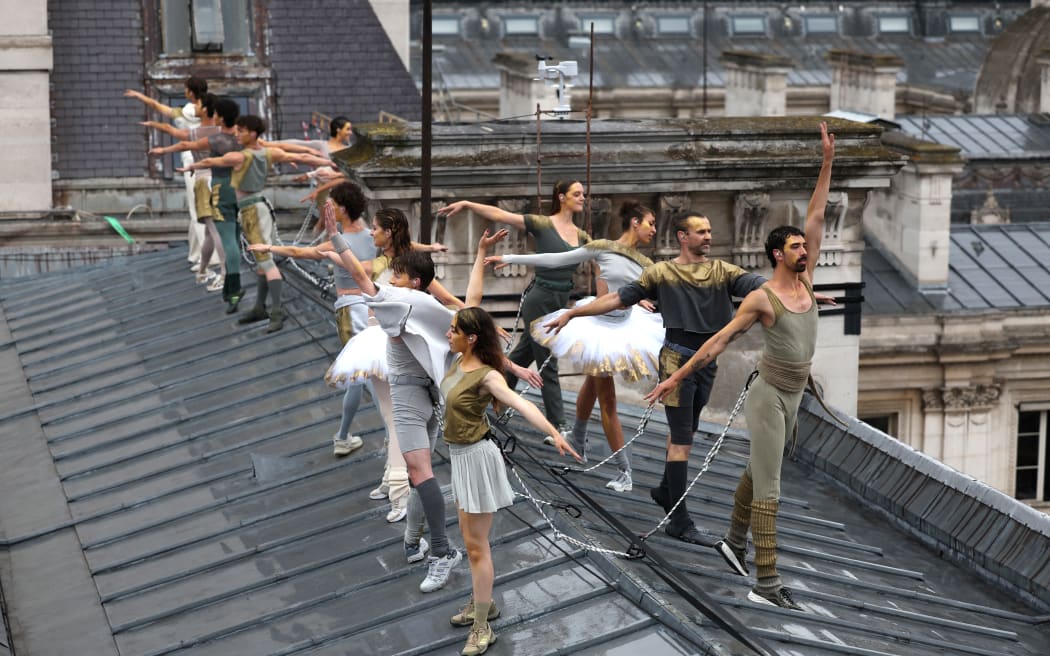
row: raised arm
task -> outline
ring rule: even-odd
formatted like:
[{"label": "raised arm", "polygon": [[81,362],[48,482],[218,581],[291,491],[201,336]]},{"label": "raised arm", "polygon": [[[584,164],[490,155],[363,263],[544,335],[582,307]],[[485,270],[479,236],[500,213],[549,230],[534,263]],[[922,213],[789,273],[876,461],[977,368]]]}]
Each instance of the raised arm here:
[{"label": "raised arm", "polygon": [[208,151],[210,148],[207,137],[203,137],[193,141],[180,141],[171,145],[163,147],[154,147],[149,150],[149,154],[156,155],[176,152],[189,151]]},{"label": "raised arm", "polygon": [[515,254],[511,253],[495,256],[486,257],[485,265],[494,264],[497,269],[512,264],[519,264],[541,268],[555,268],[576,265],[596,257],[600,253],[595,249],[579,247],[568,251],[557,253]]},{"label": "raised arm", "polygon": [[508,230],[502,229],[491,235],[487,229],[480,238],[476,255],[470,274],[465,299],[466,306],[480,306],[483,297],[484,277],[484,272],[488,259],[487,254],[492,246],[505,238],[508,234]]},{"label": "raised arm", "polygon": [[721,330],[706,341],[689,360],[645,396],[645,400],[651,402],[659,401],[680,385],[683,379],[691,372],[707,365],[725,350],[729,344],[750,329],[764,314],[771,315],[773,310],[764,291],[756,290],[745,298],[733,319]]},{"label": "raised arm", "polygon": [[464,200],[455,202],[439,210],[439,214],[450,217],[465,209],[470,211],[486,220],[506,224],[523,231],[525,227],[524,215],[511,213],[494,206]]},{"label": "raised arm", "polygon": [[502,375],[495,371],[491,371],[483,378],[482,385],[498,402],[515,410],[527,421],[536,428],[551,437],[560,455],[570,454],[579,461],[581,460],[579,454],[575,452],[558,430],[551,424],[535,405],[510,389]]},{"label": "raised arm", "polygon": [[137,91],[128,88],[124,93],[125,97],[135,98],[143,103],[152,110],[169,118],[174,118],[176,109],[163,104]]},{"label": "raised arm", "polygon": [[804,229],[806,240],[807,272],[812,283],[813,272],[817,265],[819,258],[824,228],[824,216],[830,188],[832,165],[835,152],[835,139],[834,134],[828,134],[827,123],[821,122],[821,135],[823,158],[822,164],[816,185],[808,206]]}]

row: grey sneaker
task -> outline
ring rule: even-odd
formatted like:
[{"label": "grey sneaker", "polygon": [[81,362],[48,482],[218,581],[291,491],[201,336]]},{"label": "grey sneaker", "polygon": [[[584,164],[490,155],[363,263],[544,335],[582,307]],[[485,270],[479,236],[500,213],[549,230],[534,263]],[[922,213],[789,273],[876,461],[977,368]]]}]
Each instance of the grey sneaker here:
[{"label": "grey sneaker", "polygon": [[426,539],[421,537],[418,543],[414,544],[404,543],[404,551],[406,559],[408,563],[414,563],[422,561],[426,556],[427,552],[429,549],[429,544]]},{"label": "grey sneaker", "polygon": [[464,648],[461,652],[461,656],[479,656],[485,653],[491,644],[495,643],[498,638],[490,626],[486,625],[482,628],[475,628],[471,630],[466,644]]},{"label": "grey sneaker", "polygon": [[363,445],[363,441],[359,436],[353,435],[349,435],[347,439],[340,439],[333,436],[333,454],[336,456],[344,456],[359,448]]},{"label": "grey sneaker", "polygon": [[746,549],[738,549],[724,540],[719,540],[715,545],[715,549],[720,553],[726,562],[734,572],[742,576],[748,576],[749,573],[746,564]]},{"label": "grey sneaker", "polygon": [[[460,612],[450,618],[450,625],[458,627],[465,627],[473,625],[475,617],[475,608],[472,596],[470,600],[467,604]],[[490,621],[497,619],[500,615],[500,610],[493,602],[490,606],[487,619]]]},{"label": "grey sneaker", "polygon": [[794,601],[790,590],[786,587],[782,586],[771,592],[761,591],[757,587],[748,592],[748,599],[757,603],[776,606],[792,610],[802,611],[804,609]]},{"label": "grey sneaker", "polygon": [[633,483],[631,473],[629,470],[625,471],[621,470],[618,477],[607,482],[606,487],[621,493],[633,491]]},{"label": "grey sneaker", "polygon": [[449,552],[442,557],[428,556],[428,574],[420,585],[420,591],[425,593],[435,591],[443,587],[447,582],[450,576],[452,568],[462,560],[462,554],[458,549],[450,548]]}]

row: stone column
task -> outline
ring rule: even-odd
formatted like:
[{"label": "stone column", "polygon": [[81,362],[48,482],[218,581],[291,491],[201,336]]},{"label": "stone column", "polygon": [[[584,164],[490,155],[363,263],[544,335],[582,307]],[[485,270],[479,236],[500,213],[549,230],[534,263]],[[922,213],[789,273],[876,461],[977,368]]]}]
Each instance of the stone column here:
[{"label": "stone column", "polygon": [[[1037,61],[1040,65],[1041,93],[1040,92],[1039,112],[1044,113],[1050,113],[1050,49],[1043,49],[1039,54]],[[1050,7],[1050,0],[1046,0],[1045,4]]]},{"label": "stone column", "polygon": [[895,255],[904,271],[911,275],[920,290],[930,292],[946,290],[948,278],[948,255],[950,236],[950,211],[953,176],[960,172],[964,165],[957,148],[914,139],[899,132],[888,132],[883,135],[883,143],[908,156],[908,164],[892,179],[890,189],[873,191],[864,213],[865,232],[881,244],[886,251]]},{"label": "stone column", "polygon": [[5,153],[0,165],[0,212],[24,216],[32,214],[42,215],[52,207],[52,188],[50,106],[49,81],[53,63],[52,45],[47,24],[47,3],[28,3],[15,0],[0,0],[0,9],[5,17],[4,27],[0,29],[0,97],[4,98],[0,112],[0,152]]},{"label": "stone column", "polygon": [[832,81],[830,95],[830,111],[845,110],[874,114],[883,119],[892,120],[895,114],[896,76],[903,67],[903,60],[895,55],[875,54],[838,50],[828,51],[827,56],[832,68]]},{"label": "stone column", "polygon": [[1004,481],[993,470],[992,445],[1003,442],[993,429],[997,427],[993,417],[1002,391],[1001,383],[994,381],[987,384],[967,384],[949,385],[939,389],[926,390],[924,394],[925,426],[926,430],[923,451],[950,466],[1002,489]]},{"label": "stone column", "polygon": [[[510,52],[499,52],[492,61],[500,71],[500,86],[499,117],[517,117],[534,114],[538,103],[543,110],[549,110],[557,106],[556,89],[547,87],[542,80],[537,80],[536,60],[533,56]],[[555,117],[546,113],[541,118],[547,120]]]},{"label": "stone column", "polygon": [[786,78],[793,66],[791,60],[783,56],[739,51],[723,51],[721,61],[725,70],[725,116],[786,116]]}]

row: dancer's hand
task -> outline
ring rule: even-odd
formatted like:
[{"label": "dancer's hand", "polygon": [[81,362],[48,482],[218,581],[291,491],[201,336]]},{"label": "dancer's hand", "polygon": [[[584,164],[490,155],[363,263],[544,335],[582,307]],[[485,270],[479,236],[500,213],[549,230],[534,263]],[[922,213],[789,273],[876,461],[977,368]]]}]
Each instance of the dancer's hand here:
[{"label": "dancer's hand", "polygon": [[579,462],[583,462],[581,457],[565,439],[563,435],[560,432],[556,431],[550,434],[550,437],[553,441],[553,446],[558,450],[559,454],[563,456],[567,453],[573,457]]},{"label": "dancer's hand", "polygon": [[434,253],[439,252],[448,252],[448,247],[443,244],[438,242],[433,242],[435,243],[430,244],[430,252]]},{"label": "dancer's hand", "polygon": [[542,325],[545,330],[547,334],[558,334],[567,324],[572,318],[569,312],[564,312],[556,318]]},{"label": "dancer's hand", "polygon": [[317,197],[318,191],[319,190],[315,189],[299,200],[302,203],[315,201]]},{"label": "dancer's hand", "polygon": [[637,304],[645,310],[651,313],[656,313],[657,310],[655,305],[647,299],[640,300]]},{"label": "dancer's hand", "polygon": [[496,255],[494,256],[487,256],[482,263],[486,266],[493,265],[494,270],[498,270],[504,268],[510,264],[502,262],[502,256]]},{"label": "dancer's hand", "polygon": [[535,389],[539,389],[543,387],[543,382],[539,373],[533,370],[508,361],[508,368],[513,375],[524,381],[531,387]]},{"label": "dancer's hand", "polygon": [[454,202],[438,210],[437,214],[444,216],[449,217],[468,207],[470,201],[463,200]]},{"label": "dancer's hand", "polygon": [[[478,249],[486,251],[493,246],[506,238],[509,233],[508,229],[501,229],[490,235],[489,230],[486,229],[479,241]],[[488,258],[486,258],[485,264],[488,264]]]},{"label": "dancer's hand", "polygon": [[826,305],[833,306],[838,305],[834,297],[820,293],[814,292],[813,295],[818,305]]},{"label": "dancer's hand", "polygon": [[679,387],[681,381],[673,374],[660,383],[652,390],[644,396],[644,400],[650,403],[654,403],[658,401],[662,401],[665,397]]},{"label": "dancer's hand", "polygon": [[330,237],[339,231],[336,230],[335,209],[335,203],[330,197],[321,209],[321,216],[324,220],[324,232]]}]

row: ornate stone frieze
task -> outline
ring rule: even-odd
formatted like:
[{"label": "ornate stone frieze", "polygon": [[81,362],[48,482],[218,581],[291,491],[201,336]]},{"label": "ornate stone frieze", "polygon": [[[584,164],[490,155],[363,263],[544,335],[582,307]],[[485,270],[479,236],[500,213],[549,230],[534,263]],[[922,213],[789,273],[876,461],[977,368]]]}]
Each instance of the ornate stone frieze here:
[{"label": "ornate stone frieze", "polygon": [[923,409],[929,411],[962,412],[977,410],[984,410],[995,406],[1001,394],[1001,383],[995,382],[987,385],[957,386],[935,389],[923,390]]},{"label": "ornate stone frieze", "polygon": [[677,255],[680,250],[673,223],[673,218],[677,213],[690,208],[689,197],[685,194],[662,194],[659,198],[659,202],[657,222],[657,232],[656,254],[661,255]]},{"label": "ornate stone frieze", "polygon": [[[495,245],[493,254],[498,255],[509,253],[523,253],[528,252],[527,239],[524,231],[518,230],[510,226],[501,224],[492,226],[496,228],[506,227],[509,231],[508,238]],[[529,213],[529,200],[524,198],[501,199],[495,204],[502,210],[516,214],[524,214]],[[529,274],[529,269],[525,265],[515,264],[494,271],[495,277],[523,277]]]},{"label": "ornate stone frieze", "polygon": [[737,195],[734,204],[733,216],[734,222],[734,245],[732,250],[734,263],[746,269],[753,269],[765,266],[764,242],[767,230],[766,226],[770,211],[770,197],[768,193],[745,192]]}]

